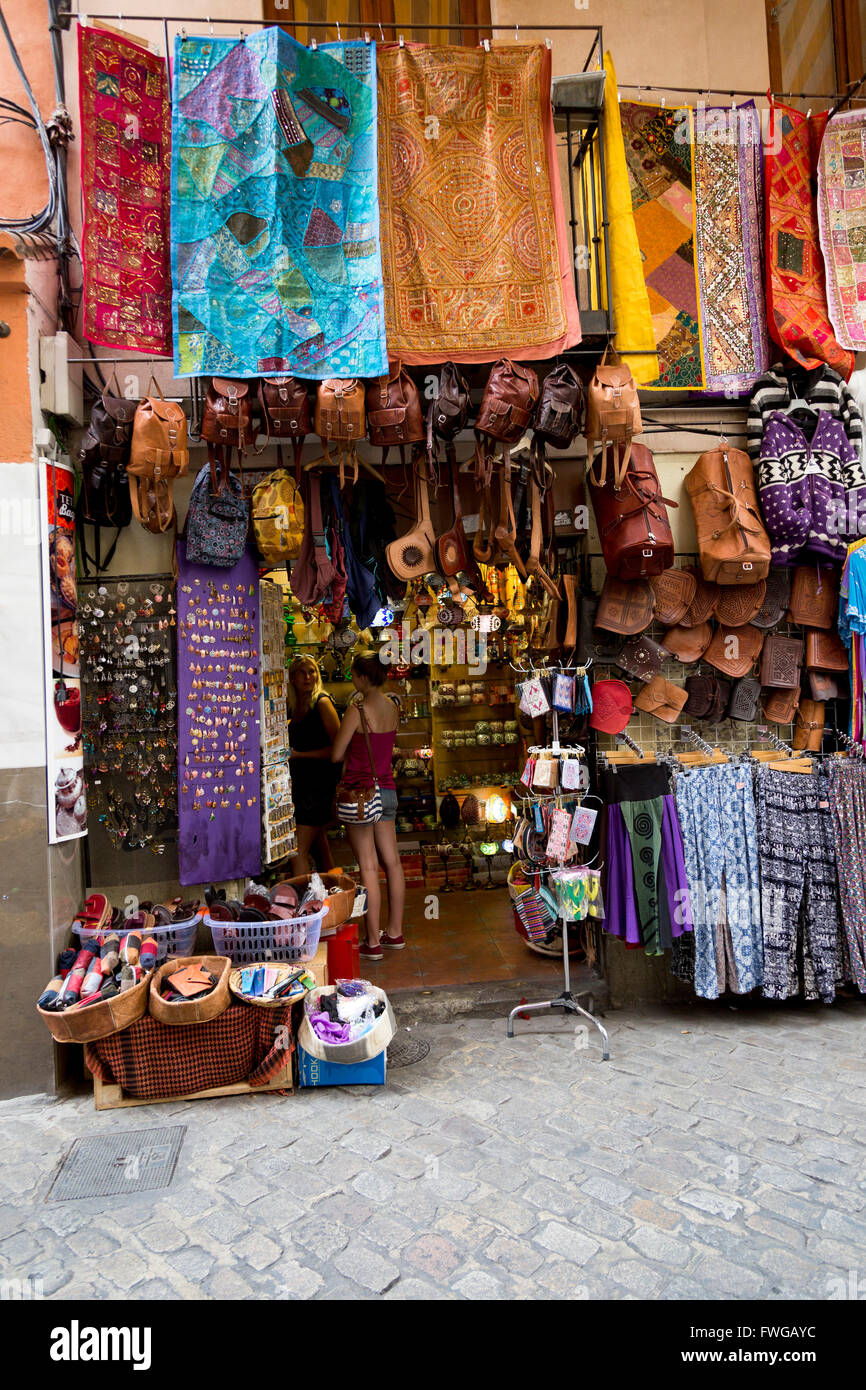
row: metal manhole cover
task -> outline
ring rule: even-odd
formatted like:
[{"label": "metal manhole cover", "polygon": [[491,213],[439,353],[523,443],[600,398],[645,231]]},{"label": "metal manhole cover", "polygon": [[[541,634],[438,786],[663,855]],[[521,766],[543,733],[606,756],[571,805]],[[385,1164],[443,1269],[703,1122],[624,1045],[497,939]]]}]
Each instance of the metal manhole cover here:
[{"label": "metal manhole cover", "polygon": [[429,1055],[430,1045],[423,1038],[410,1037],[403,1039],[394,1039],[387,1050],[387,1062],[389,1067],[401,1067],[411,1065],[424,1059]]},{"label": "metal manhole cover", "polygon": [[76,1140],[71,1150],[63,1161],[46,1200],[61,1201],[99,1197],[118,1196],[166,1187],[171,1182],[187,1126],[165,1128],[154,1128]]}]

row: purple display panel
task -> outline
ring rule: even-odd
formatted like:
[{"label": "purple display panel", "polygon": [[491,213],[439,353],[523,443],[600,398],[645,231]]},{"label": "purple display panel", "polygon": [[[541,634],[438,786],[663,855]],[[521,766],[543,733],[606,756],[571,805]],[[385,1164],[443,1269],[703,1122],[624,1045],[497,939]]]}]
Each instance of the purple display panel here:
[{"label": "purple display panel", "polygon": [[177,602],[179,871],[181,885],[199,884],[259,875],[261,860],[258,593],[258,566],[250,551],[230,570],[186,563],[184,542],[179,541]]}]

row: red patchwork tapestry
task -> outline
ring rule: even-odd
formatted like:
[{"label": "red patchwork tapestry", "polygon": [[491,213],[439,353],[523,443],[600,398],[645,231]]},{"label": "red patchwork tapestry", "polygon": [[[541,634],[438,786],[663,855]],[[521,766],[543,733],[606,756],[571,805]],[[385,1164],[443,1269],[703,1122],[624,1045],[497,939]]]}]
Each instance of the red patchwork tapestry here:
[{"label": "red patchwork tapestry", "polygon": [[817,210],[814,191],[820,145],[827,119],[827,112],[810,117],[789,107],[778,105],[773,107],[774,117],[766,147],[765,172],[767,310],[770,335],[792,359],[809,369],[826,362],[847,380],[853,370],[855,357],[838,343],[829,319],[824,262],[820,247]]},{"label": "red patchwork tapestry", "polygon": [[80,128],[82,195],[84,215],[82,254],[84,271],[83,336],[98,345],[161,355],[171,352],[170,209],[171,116],[165,60],[124,36],[79,25]]}]

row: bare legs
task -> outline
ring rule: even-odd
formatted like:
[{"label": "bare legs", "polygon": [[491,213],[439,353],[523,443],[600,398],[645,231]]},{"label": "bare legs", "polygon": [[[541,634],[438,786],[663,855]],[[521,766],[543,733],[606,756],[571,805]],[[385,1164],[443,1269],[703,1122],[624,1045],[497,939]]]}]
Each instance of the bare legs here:
[{"label": "bare legs", "polygon": [[386,873],[390,905],[387,936],[396,938],[402,935],[405,898],[405,878],[397,846],[395,822],[391,820],[382,820],[372,825],[376,850]]},{"label": "bare legs", "polygon": [[297,840],[297,850],[292,859],[292,876],[308,875],[311,871],[310,851],[317,838],[322,832],[320,827],[299,824],[296,828]]},{"label": "bare legs", "polygon": [[368,945],[374,947],[378,945],[380,937],[379,924],[381,897],[379,877],[379,863],[374,836],[374,824],[359,825],[346,824],[349,840],[359,866],[362,882],[367,894],[366,928]]}]

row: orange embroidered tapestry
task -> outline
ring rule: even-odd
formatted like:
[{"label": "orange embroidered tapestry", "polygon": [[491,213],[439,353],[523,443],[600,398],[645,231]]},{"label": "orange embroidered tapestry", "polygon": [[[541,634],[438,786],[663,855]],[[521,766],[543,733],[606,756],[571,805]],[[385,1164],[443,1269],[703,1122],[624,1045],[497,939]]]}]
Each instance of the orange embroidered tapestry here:
[{"label": "orange embroidered tapestry", "polygon": [[545,46],[515,45],[490,50],[410,44],[378,48],[379,172],[383,272],[386,300],[386,333],[389,355],[410,364],[495,361],[505,354],[514,359],[545,359],[580,341],[580,323],[563,208],[550,99],[550,53]]}]

